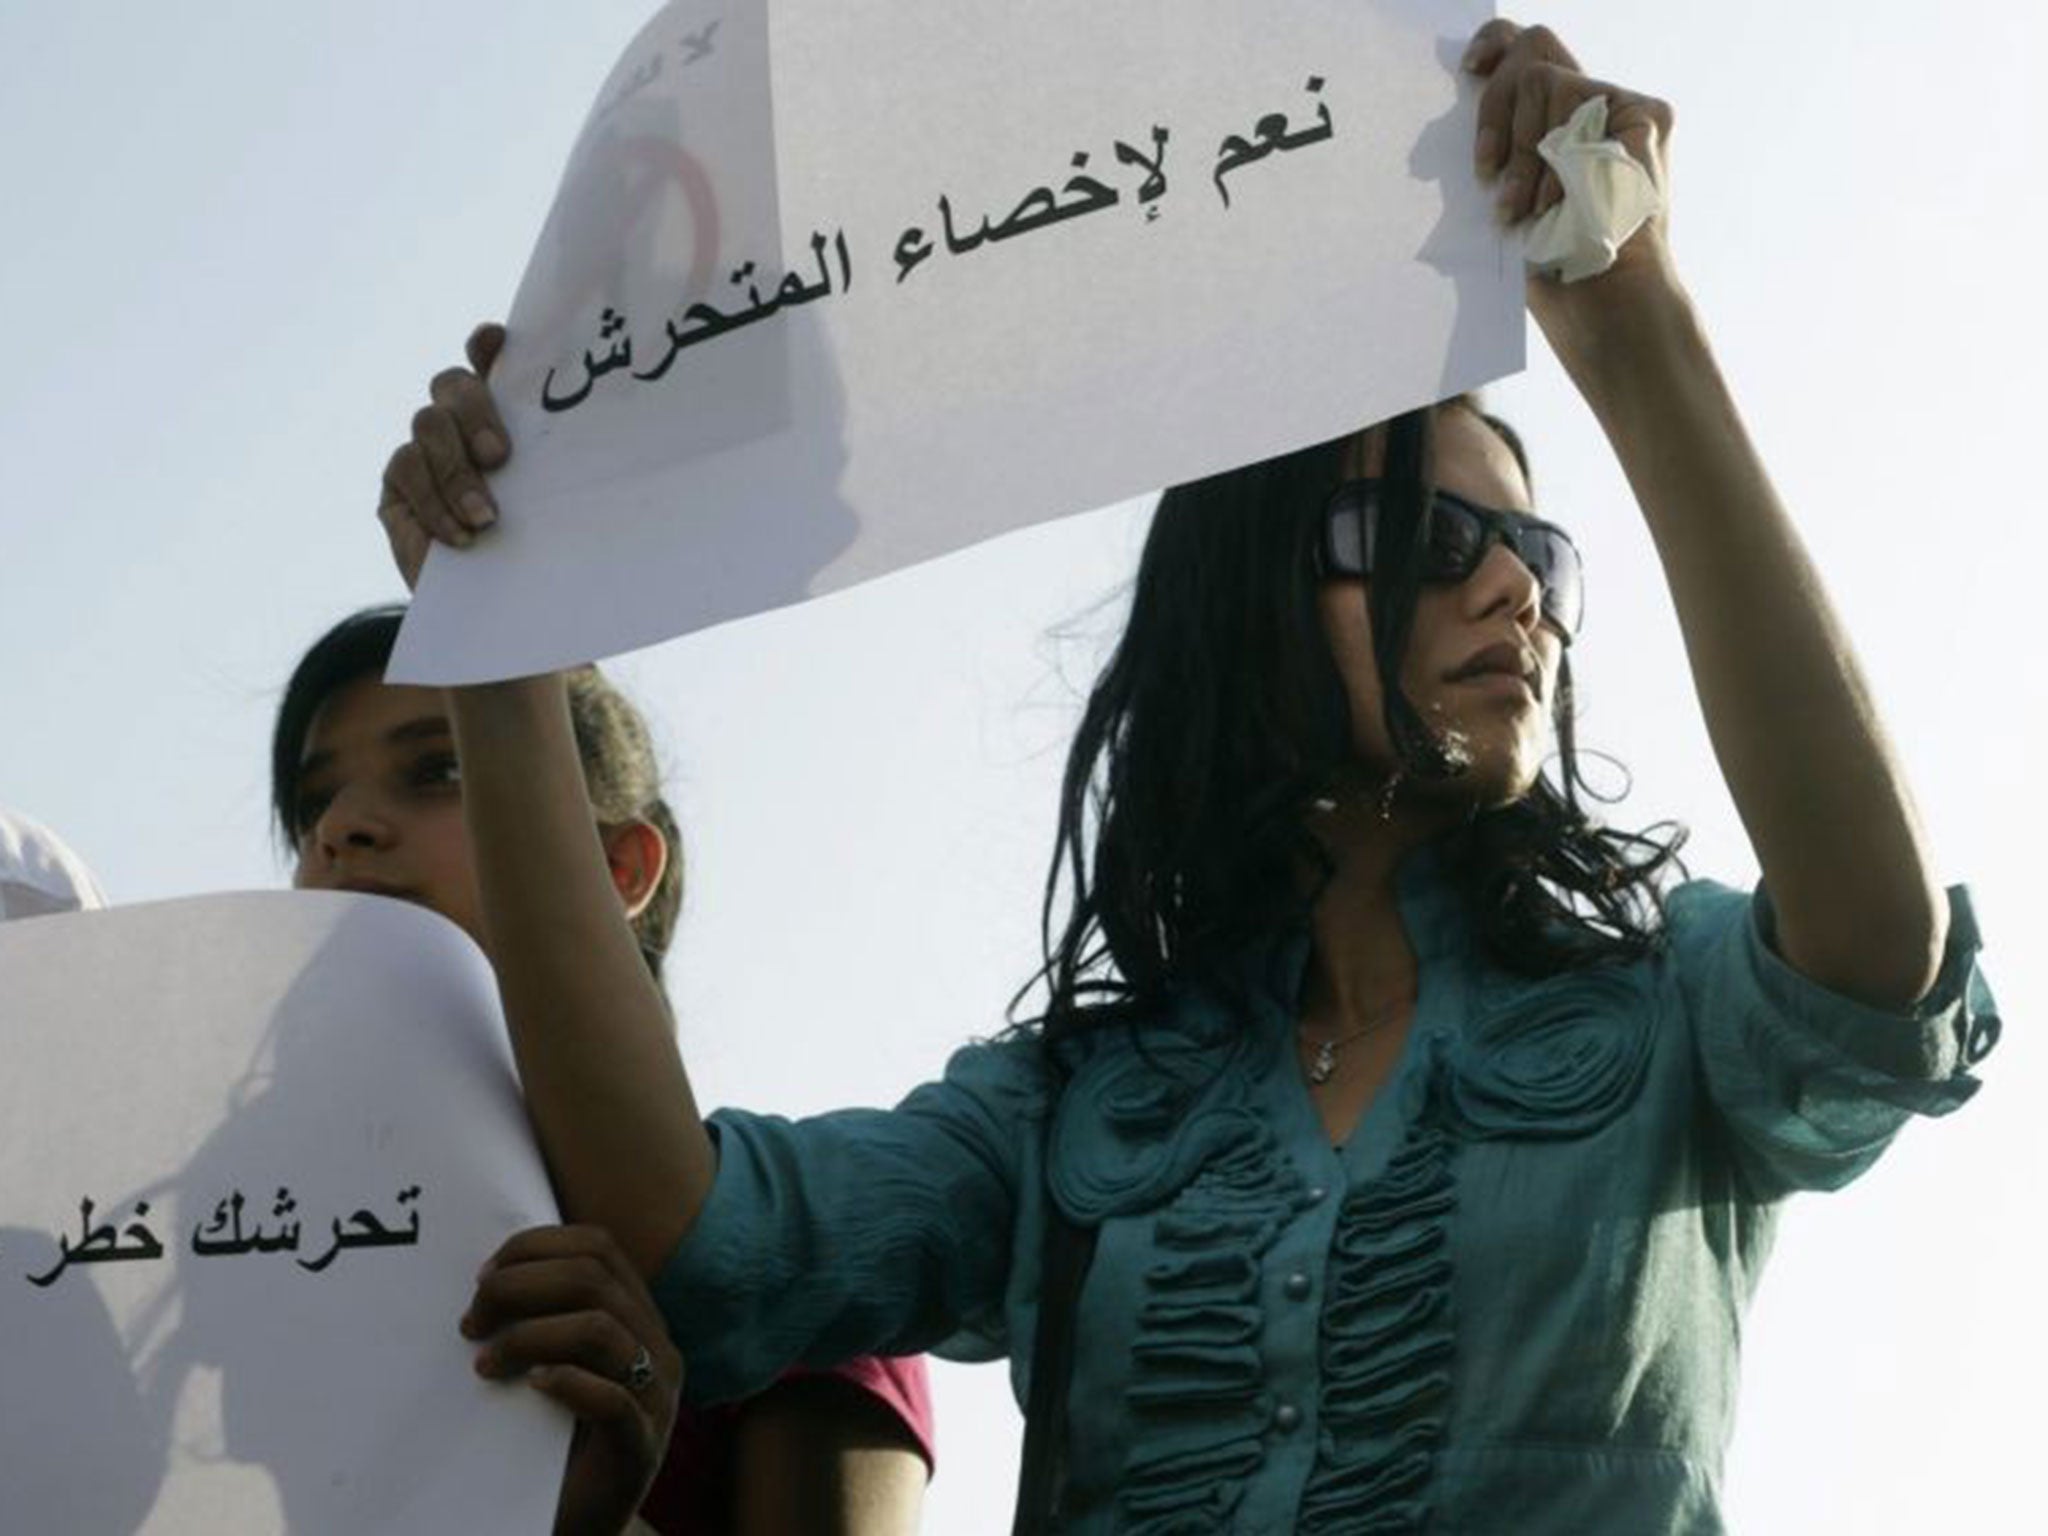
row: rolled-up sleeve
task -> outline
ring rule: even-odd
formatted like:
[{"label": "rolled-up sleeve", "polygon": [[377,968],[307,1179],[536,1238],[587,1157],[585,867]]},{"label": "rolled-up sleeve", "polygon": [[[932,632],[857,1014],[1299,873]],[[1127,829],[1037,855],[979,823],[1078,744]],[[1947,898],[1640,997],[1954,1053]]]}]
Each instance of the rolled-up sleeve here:
[{"label": "rolled-up sleeve", "polygon": [[2000,1020],[1975,961],[1981,942],[1968,891],[1950,888],[1948,942],[1935,986],[1909,1013],[1889,1013],[1835,994],[1797,972],[1775,953],[1773,912],[1762,888],[1751,895],[1703,880],[1680,887],[1669,900],[1671,957],[1711,1111],[1751,1189],[1765,1199],[1796,1189],[1838,1189],[1868,1168],[1911,1115],[1944,1116],[1967,1100],[1980,1086],[1972,1070],[1997,1041]]},{"label": "rolled-up sleeve", "polygon": [[1036,1171],[1047,1096],[1041,1055],[1031,1042],[971,1046],[955,1054],[942,1080],[918,1088],[893,1110],[846,1110],[800,1120],[722,1110],[710,1118],[720,1160],[716,1180],[699,1218],[656,1276],[654,1295],[687,1362],[686,1395],[695,1402],[725,1401],[758,1392],[791,1366],[828,1367],[860,1355],[914,1355],[962,1332],[999,1337],[1020,1191]]}]

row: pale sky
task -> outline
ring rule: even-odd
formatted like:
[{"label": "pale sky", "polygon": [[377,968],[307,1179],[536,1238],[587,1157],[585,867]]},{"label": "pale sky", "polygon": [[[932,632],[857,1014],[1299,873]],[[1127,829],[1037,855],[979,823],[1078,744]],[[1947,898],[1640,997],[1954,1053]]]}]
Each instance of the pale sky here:
[{"label": "pale sky", "polygon": [[[653,5],[644,0],[102,6],[20,0],[0,10],[0,155],[9,217],[0,253],[0,548],[0,798],[61,830],[120,902],[283,882],[264,822],[265,744],[278,688],[303,646],[345,610],[400,594],[373,517],[381,464],[473,321],[503,313],[595,85]],[[2044,1159],[2027,1104],[2041,1083],[2038,859],[2048,847],[2026,806],[2048,697],[2040,662],[2048,561],[2038,447],[2048,404],[2033,367],[2048,335],[2041,279],[2044,13],[2009,2],[1636,5],[1561,0],[1544,16],[1594,72],[1677,105],[1674,241],[1726,368],[1851,632],[1918,793],[1944,878],[1973,885],[2007,1031],[1978,1100],[1947,1122],[1915,1126],[1858,1187],[1794,1204],[1753,1316],[1727,1504],[1740,1531],[2021,1531],[2037,1505]],[[1119,508],[1027,532],[844,595],[637,654],[617,667],[653,715],[671,763],[691,882],[674,968],[685,1046],[705,1100],[789,1111],[892,1099],[986,1032],[1029,969],[1061,748],[1142,532],[1142,508]],[[1634,774],[1617,822],[1688,821],[1694,871],[1741,883],[1756,871],[1708,752],[1661,578],[1623,483],[1588,416],[1536,341],[1531,372],[1492,393],[1530,440],[1543,509],[1575,530],[1589,560],[1589,622],[1576,656],[1585,742]],[[1003,1529],[1019,1428],[1000,1369],[939,1369],[941,1460],[926,1528],[945,1534]]]}]

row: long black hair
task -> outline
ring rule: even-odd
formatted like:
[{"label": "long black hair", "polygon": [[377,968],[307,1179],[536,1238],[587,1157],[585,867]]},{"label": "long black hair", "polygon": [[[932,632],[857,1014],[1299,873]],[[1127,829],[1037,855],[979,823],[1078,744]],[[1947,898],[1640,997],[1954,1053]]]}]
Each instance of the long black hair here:
[{"label": "long black hair", "polygon": [[[1310,806],[1356,774],[1348,701],[1318,615],[1315,549],[1354,434],[1170,489],[1162,497],[1144,547],[1123,635],[1089,695],[1062,777],[1058,833],[1042,906],[1043,965],[1013,1006],[1013,1018],[1041,985],[1046,1006],[1023,1024],[1056,1039],[1099,1024],[1159,1016],[1175,989],[1195,984],[1236,991],[1230,976],[1249,947],[1306,921],[1321,886],[1302,871],[1332,872],[1327,854],[1308,828]],[[1652,950],[1663,932],[1659,879],[1677,860],[1682,828],[1626,833],[1599,827],[1586,812],[1567,657],[1554,694],[1557,767],[1514,804],[1478,813],[1440,845],[1486,952],[1497,965],[1530,976],[1631,959]],[[1387,728],[1404,773],[1416,780],[1453,778],[1461,768],[1398,682],[1417,608],[1433,495],[1429,470],[1436,410],[1479,408],[1464,397],[1385,424],[1385,495],[1369,604]],[[1527,455],[1507,424],[1484,416],[1525,468]]]},{"label": "long black hair", "polygon": [[[669,854],[656,888],[632,924],[640,950],[657,982],[679,913],[683,886],[683,856],[677,819],[662,794],[660,766],[643,715],[596,667],[585,665],[568,673],[568,697],[573,730],[595,819],[604,827],[642,819],[659,830]],[[300,765],[315,716],[328,698],[361,678],[381,679],[406,610],[400,604],[363,609],[336,623],[307,650],[288,681],[274,724],[271,747],[271,805],[276,833],[287,850],[295,849],[303,830],[299,807]]]}]

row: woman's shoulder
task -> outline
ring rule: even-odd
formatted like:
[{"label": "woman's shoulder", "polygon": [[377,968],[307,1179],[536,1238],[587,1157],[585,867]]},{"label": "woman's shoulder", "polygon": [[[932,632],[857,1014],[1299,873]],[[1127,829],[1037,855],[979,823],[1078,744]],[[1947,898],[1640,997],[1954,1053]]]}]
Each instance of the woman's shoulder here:
[{"label": "woman's shoulder", "polygon": [[953,1049],[940,1074],[912,1089],[890,1111],[837,1111],[820,1118],[858,1123],[865,1117],[875,1117],[882,1128],[905,1114],[918,1119],[956,1120],[964,1116],[1010,1126],[1041,1120],[1052,1101],[1055,1075],[1045,1043],[1035,1034],[1016,1029],[1000,1035],[972,1040]]},{"label": "woman's shoulder", "polygon": [[1666,941],[1672,945],[1701,941],[1724,935],[1731,929],[1751,917],[1757,898],[1756,891],[1709,877],[1693,877],[1675,885],[1663,896]]}]

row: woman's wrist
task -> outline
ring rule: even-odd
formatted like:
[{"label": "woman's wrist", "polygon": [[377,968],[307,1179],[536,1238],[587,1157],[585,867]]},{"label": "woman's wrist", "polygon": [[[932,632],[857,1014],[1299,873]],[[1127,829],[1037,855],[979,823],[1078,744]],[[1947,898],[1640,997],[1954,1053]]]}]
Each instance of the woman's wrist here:
[{"label": "woman's wrist", "polygon": [[1614,274],[1613,280],[1629,287],[1600,294],[1598,304],[1559,306],[1554,313],[1538,312],[1551,346],[1587,404],[1619,448],[1621,438],[1674,394],[1718,379],[1718,371],[1698,310],[1675,274],[1666,269]]},{"label": "woman's wrist", "polygon": [[521,764],[523,773],[532,770],[527,754],[542,753],[553,747],[573,752],[565,673],[555,672],[513,679],[452,687],[446,690],[449,713],[466,769],[472,764],[481,773],[493,759],[510,753],[509,760]]},{"label": "woman's wrist", "polygon": [[566,693],[567,673],[555,671],[496,681],[452,686],[446,690],[451,707],[464,707],[473,712],[487,712],[493,715],[513,715],[524,712],[546,712]]}]

